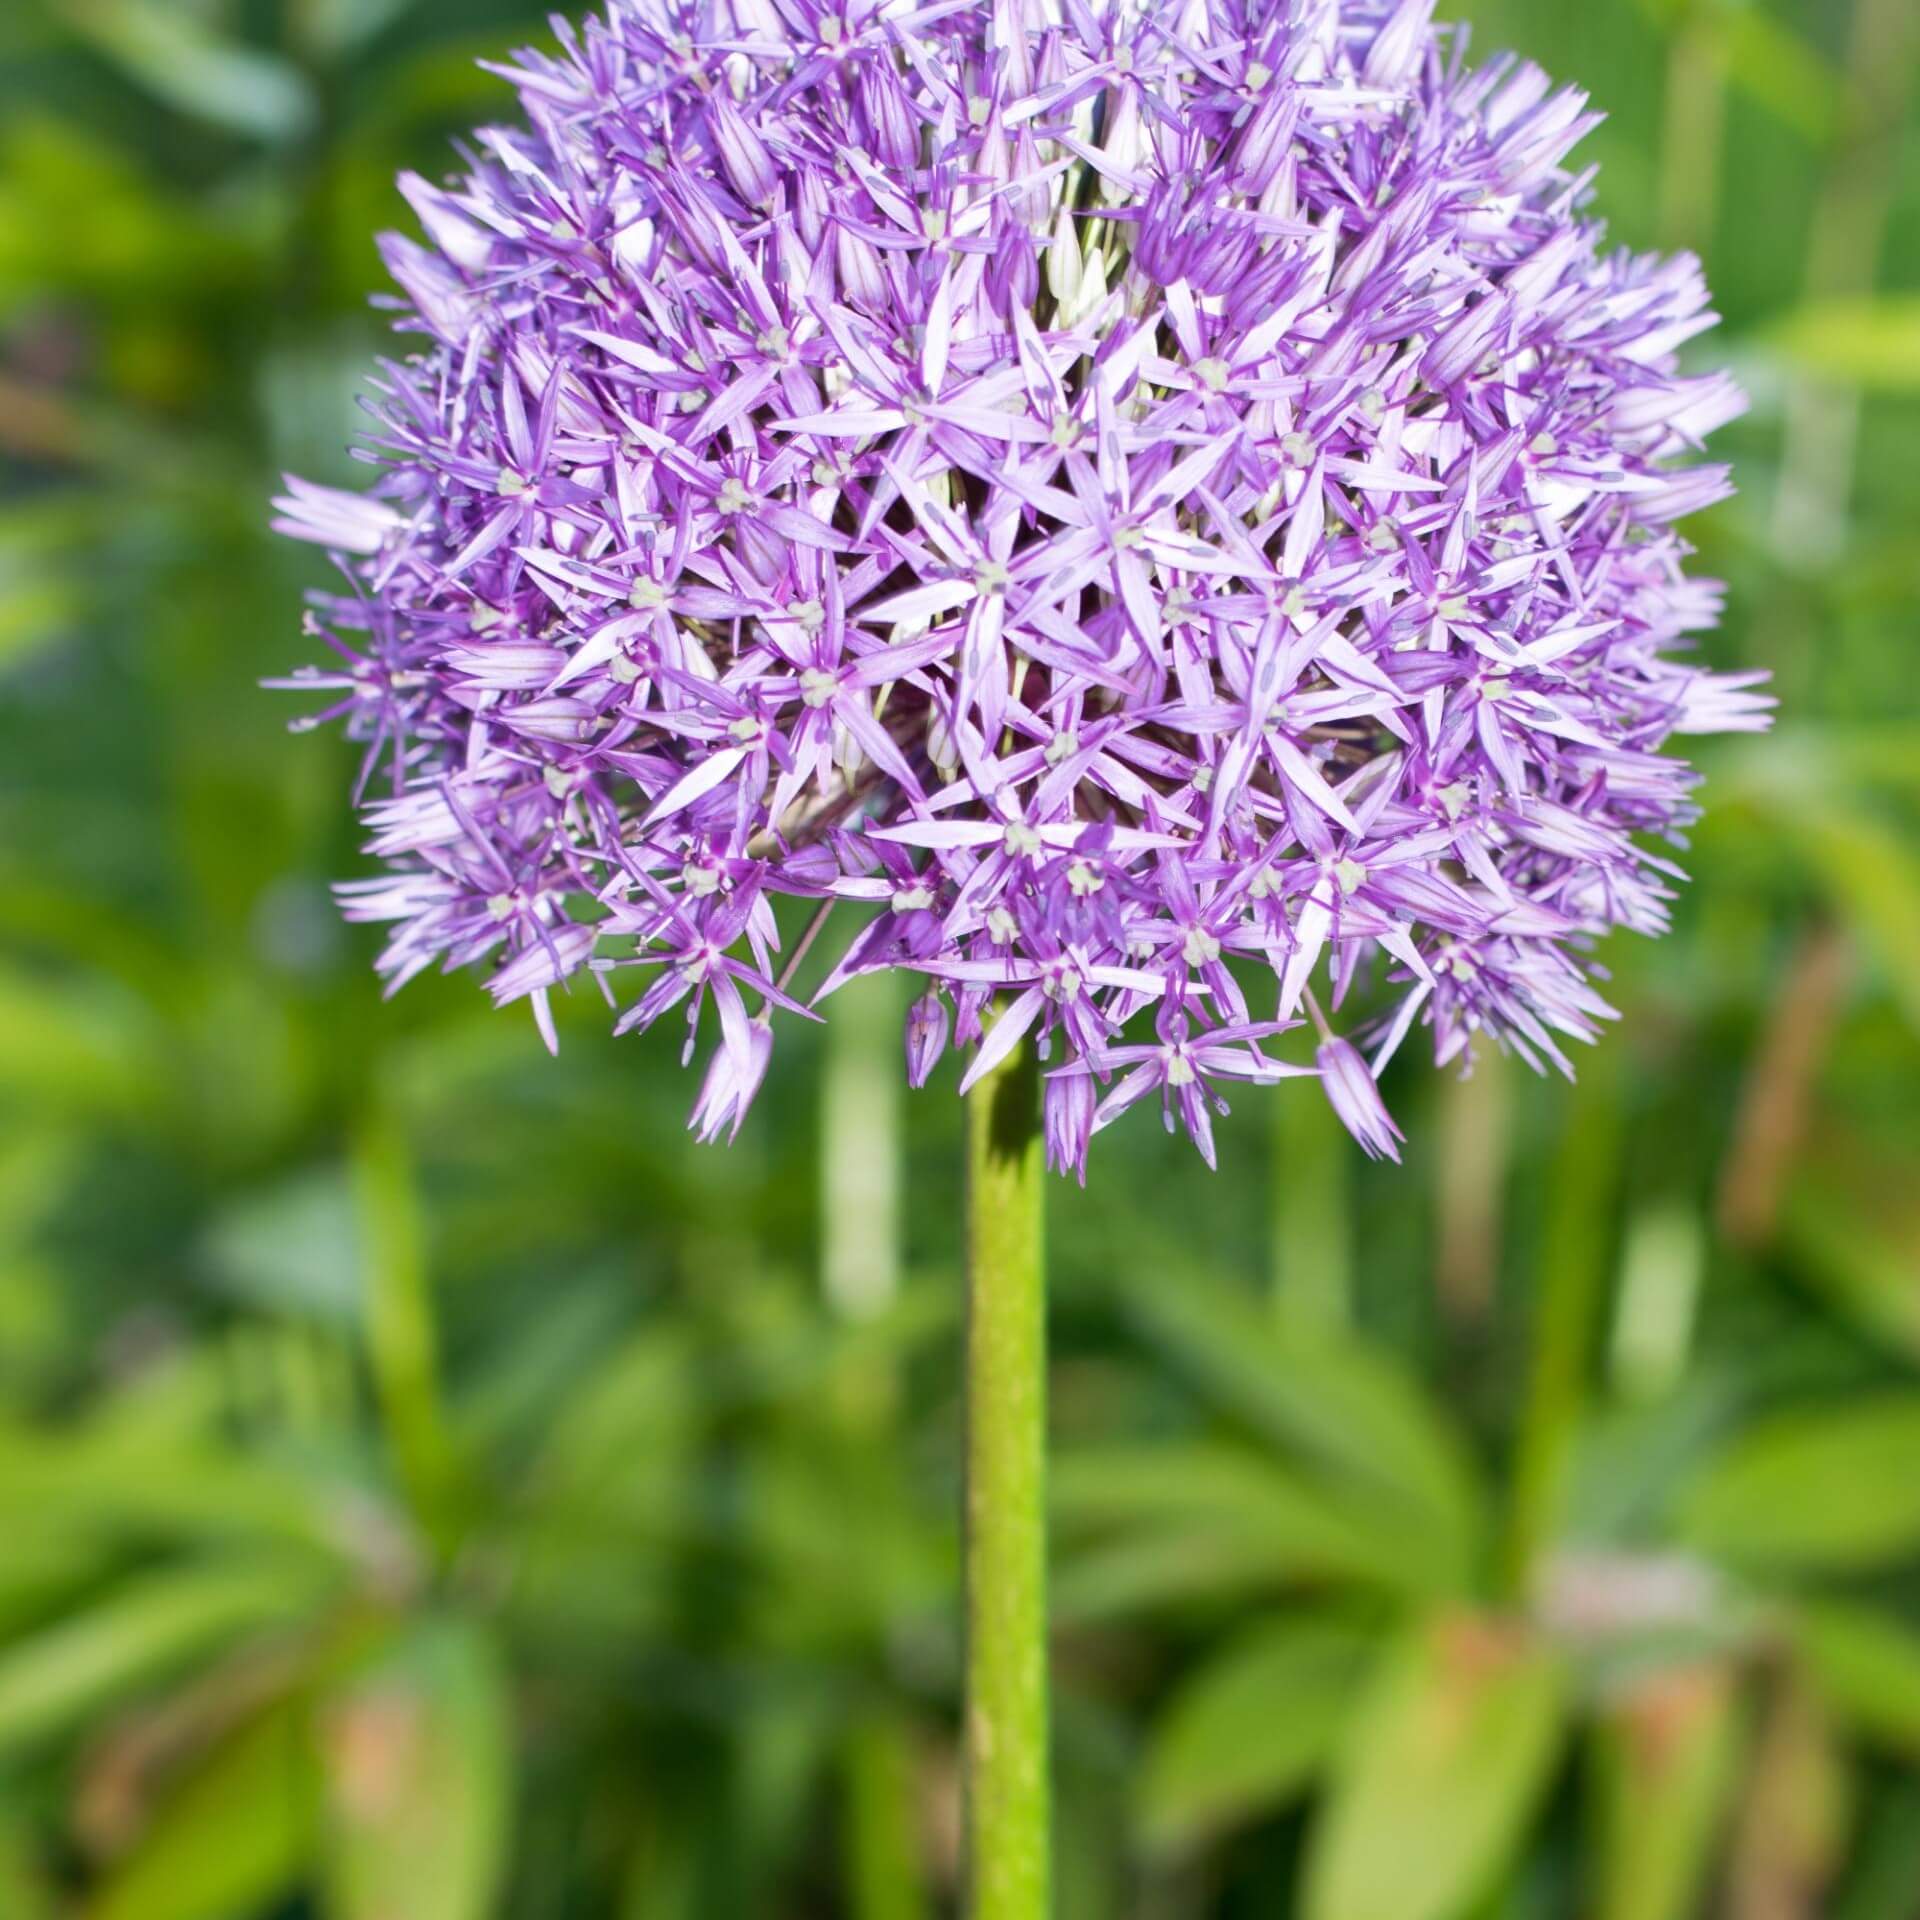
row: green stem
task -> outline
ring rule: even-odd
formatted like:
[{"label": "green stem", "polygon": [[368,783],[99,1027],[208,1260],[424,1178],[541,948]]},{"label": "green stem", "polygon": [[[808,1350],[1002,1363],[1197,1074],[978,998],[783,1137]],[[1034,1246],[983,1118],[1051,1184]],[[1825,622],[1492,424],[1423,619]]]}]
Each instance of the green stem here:
[{"label": "green stem", "polygon": [[1273,1116],[1270,1235],[1275,1310],[1298,1323],[1341,1329],[1351,1321],[1354,1271],[1351,1213],[1351,1142],[1329,1104],[1314,1091],[1309,1097],[1277,1098],[1266,1103]]},{"label": "green stem", "polygon": [[900,1074],[898,1065],[900,1012],[891,974],[855,982],[843,991],[827,1029],[821,1122],[822,1158],[823,1285],[830,1305],[850,1320],[868,1320],[886,1311],[899,1291]]},{"label": "green stem", "polygon": [[965,1758],[970,1920],[1047,1920],[1050,1897],[1045,1501],[1046,1353],[1038,1064],[1024,1046],[969,1095],[966,1537],[967,1679]]}]

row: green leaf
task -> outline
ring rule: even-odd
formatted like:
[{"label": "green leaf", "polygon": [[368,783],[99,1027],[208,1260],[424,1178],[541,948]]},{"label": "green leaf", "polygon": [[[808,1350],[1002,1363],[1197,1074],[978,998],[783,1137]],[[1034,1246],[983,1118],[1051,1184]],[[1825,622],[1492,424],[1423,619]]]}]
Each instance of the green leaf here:
[{"label": "green leaf", "polygon": [[1915,1258],[1916,1239],[1909,1192],[1900,1195],[1906,1217],[1891,1220],[1882,1198],[1839,1178],[1837,1168],[1830,1172],[1803,1170],[1784,1200],[1782,1230],[1797,1273],[1820,1291],[1861,1330],[1909,1360],[1920,1360],[1920,1261]]},{"label": "green leaf", "polygon": [[1556,1766],[1564,1715],[1564,1680],[1556,1655],[1513,1623],[1454,1613],[1421,1624],[1366,1693],[1312,1839],[1304,1920],[1452,1920],[1489,1892],[1516,1850]]},{"label": "green leaf", "polygon": [[24,1536],[9,1541],[7,1554],[0,1560],[0,1645],[16,1639],[52,1615],[71,1607],[111,1565],[111,1550],[98,1541],[81,1538],[51,1515]]},{"label": "green leaf", "polygon": [[210,1445],[150,1433],[144,1427],[27,1431],[0,1422],[0,1539],[10,1525],[36,1528],[55,1524],[76,1534],[96,1533],[134,1540],[253,1539],[282,1541],[316,1549],[328,1560],[340,1559],[358,1530],[390,1518],[361,1487],[327,1483],[258,1458],[243,1460]]},{"label": "green leaf", "polygon": [[853,1920],[926,1920],[930,1906],[916,1833],[920,1787],[911,1728],[898,1713],[877,1710],[861,1715],[847,1730],[842,1761],[844,1781],[843,1850],[849,1894],[847,1910]]},{"label": "green leaf", "polygon": [[1252,1298],[1185,1271],[1174,1282],[1128,1283],[1128,1303],[1155,1346],[1166,1352],[1222,1410],[1250,1423],[1340,1485],[1342,1503],[1354,1516],[1393,1530],[1402,1563],[1449,1590],[1462,1590],[1468,1582],[1483,1527],[1482,1501],[1460,1436],[1415,1385],[1383,1358],[1330,1327],[1270,1313]]},{"label": "green leaf", "polygon": [[415,6],[418,0],[296,0],[294,20],[303,41],[318,55],[336,60],[353,53],[384,32]]},{"label": "green leaf", "polygon": [[276,55],[220,38],[185,8],[146,0],[56,0],[56,11],[67,24],[160,101],[179,112],[233,132],[276,141],[294,140],[312,127],[318,111],[311,90],[298,68]]},{"label": "green leaf", "polygon": [[1698,1911],[1699,1895],[1728,1811],[1740,1730],[1739,1700],[1732,1677],[1718,1666],[1660,1671],[1608,1706],[1596,1726],[1594,1740],[1600,1893],[1595,1920],[1682,1920]]},{"label": "green leaf", "polygon": [[1053,1512],[1065,1528],[1118,1531],[1179,1529],[1191,1535],[1215,1531],[1250,1546],[1258,1542],[1299,1576],[1354,1579],[1420,1591],[1419,1567],[1403,1553],[1403,1541],[1366,1515],[1351,1514],[1336,1495],[1323,1491],[1286,1466],[1242,1444],[1193,1442],[1084,1448],[1061,1456],[1050,1469]]},{"label": "green leaf", "polygon": [[28,1828],[8,1812],[0,1810],[0,1912],[10,1920],[55,1920],[56,1911],[51,1884],[28,1836]]},{"label": "green leaf", "polygon": [[42,1114],[84,1117],[133,1115],[153,1096],[160,1078],[150,1014],[112,983],[91,979],[40,979],[20,968],[0,966],[0,1094],[31,1102]]},{"label": "green leaf", "polygon": [[1920,1884],[1920,1777],[1895,1778],[1869,1804],[1851,1852],[1844,1894],[1831,1908],[1831,1920],[1913,1920],[1913,1893]]},{"label": "green leaf", "polygon": [[1742,5],[1725,14],[1726,54],[1731,81],[1777,118],[1814,142],[1829,140],[1841,122],[1846,105],[1845,80],[1817,45],[1757,6]]},{"label": "green leaf", "polygon": [[1743,1433],[1682,1492],[1677,1519],[1685,1542],[1703,1553],[1746,1564],[1851,1570],[1875,1567],[1920,1548],[1920,1394],[1906,1393],[1784,1415]]},{"label": "green leaf", "polygon": [[1845,77],[1818,44],[1745,0],[1714,6],[1695,6],[1691,0],[1639,0],[1640,8],[1663,39],[1702,28],[1713,38],[1715,60],[1723,61],[1728,81],[1784,124],[1817,144],[1830,140],[1840,124],[1846,105]]},{"label": "green leaf", "polygon": [[1375,1637],[1351,1620],[1306,1616],[1262,1626],[1236,1639],[1184,1683],[1174,1696],[1149,1748],[1137,1802],[1147,1845],[1170,1853],[1191,1848],[1244,1819],[1275,1809],[1301,1790],[1320,1769],[1347,1717]]},{"label": "green leaf", "polygon": [[354,1139],[353,1186],[365,1259],[364,1293],[368,1352],[389,1443],[414,1510],[430,1533],[448,1546],[457,1532],[458,1466],[441,1399],[435,1302],[427,1265],[424,1218],[408,1139],[390,1114],[377,1110],[363,1122]]},{"label": "green leaf", "polygon": [[1920,393],[1920,295],[1883,295],[1831,301],[1803,307],[1773,325],[1763,337],[1768,344],[1807,371],[1847,384],[1895,393]]},{"label": "green leaf", "polygon": [[127,1582],[104,1601],[10,1644],[0,1656],[0,1755],[65,1730],[127,1693],[162,1678],[241,1635],[277,1623],[300,1619],[326,1591],[328,1583],[313,1561],[202,1566],[162,1572]]},{"label": "green leaf", "polygon": [[289,1892],[308,1866],[317,1832],[319,1795],[309,1716],[301,1702],[281,1702],[219,1746],[173,1793],[85,1911],[86,1920],[252,1920]]},{"label": "green leaf", "polygon": [[1792,796],[1774,815],[1788,845],[1799,854],[1810,875],[1829,890],[1846,919],[1870,945],[1909,1024],[1920,1031],[1920,863],[1906,834],[1864,806],[1847,805],[1835,796]]},{"label": "green leaf", "polygon": [[1909,1624],[1883,1611],[1856,1603],[1808,1599],[1796,1607],[1794,1631],[1796,1642],[1833,1709],[1865,1737],[1920,1760],[1920,1637]]},{"label": "green leaf", "polygon": [[324,1714],[329,1820],[325,1876],[329,1914],[338,1920],[479,1920],[493,1912],[505,1861],[512,1803],[510,1711],[504,1674],[492,1641],[470,1622],[449,1618],[426,1622],[393,1646],[330,1701]]},{"label": "green leaf", "polygon": [[276,1315],[310,1316],[331,1326],[357,1328],[363,1315],[362,1250],[353,1194],[342,1169],[331,1167],[310,1170],[241,1197],[214,1218],[202,1244],[206,1266],[219,1285],[234,1297]]},{"label": "green leaf", "polygon": [[1050,1602],[1055,1622],[1081,1625],[1171,1607],[1219,1610],[1255,1597],[1267,1599],[1302,1584],[1303,1570],[1299,1557],[1275,1541],[1223,1528],[1168,1523],[1128,1530],[1115,1538],[1062,1554],[1052,1576]]}]

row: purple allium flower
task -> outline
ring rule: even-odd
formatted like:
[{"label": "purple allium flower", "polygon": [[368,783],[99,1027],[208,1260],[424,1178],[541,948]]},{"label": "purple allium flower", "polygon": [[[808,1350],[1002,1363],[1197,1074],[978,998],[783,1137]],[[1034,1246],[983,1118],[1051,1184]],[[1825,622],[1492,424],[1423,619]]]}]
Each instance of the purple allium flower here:
[{"label": "purple allium flower", "polygon": [[[1592,123],[1583,98],[1508,60],[1474,71],[1428,0],[614,0],[610,14],[510,68],[528,124],[485,130],[456,182],[401,181],[430,243],[385,239],[413,349],[380,379],[365,495],[290,482],[279,526],[335,550],[351,590],[318,598],[315,625],[335,659],[289,683],[328,691],[388,792],[366,810],[383,877],[344,889],[349,914],[395,925],[380,967],[395,986],[429,964],[488,963],[496,1000],[529,999],[551,1045],[548,992],[584,969],[645,979],[620,1029],[713,1004],[719,1041],[694,1124],[731,1133],[763,1077],[785,982],[773,902],[792,895],[855,925],[817,1000],[852,975],[897,967],[926,978],[906,1035],[916,1083],[948,1042],[976,1048],[968,1080],[1031,1035],[1051,1061],[1046,1130],[1054,1163],[1082,1171],[1091,1135],[1150,1094],[1209,1156],[1218,1084],[1293,1073],[1268,1053],[1320,974],[1333,1010],[1369,990],[1358,1040],[1323,1039],[1317,1065],[1337,1111],[1371,1152],[1394,1150],[1372,1079],[1416,1020],[1447,1063],[1483,1032],[1540,1066],[1608,1019],[1587,955],[1604,931],[1661,931],[1695,777],[1660,750],[1673,734],[1763,726],[1756,676],[1704,672],[1688,651],[1718,613],[1719,589],[1686,579],[1676,520],[1726,493],[1723,468],[1677,464],[1742,405],[1729,379],[1679,373],[1676,351],[1712,322],[1696,263],[1607,252],[1566,155]],[[1266,969],[1275,999],[1256,1014],[1245,983]]]}]

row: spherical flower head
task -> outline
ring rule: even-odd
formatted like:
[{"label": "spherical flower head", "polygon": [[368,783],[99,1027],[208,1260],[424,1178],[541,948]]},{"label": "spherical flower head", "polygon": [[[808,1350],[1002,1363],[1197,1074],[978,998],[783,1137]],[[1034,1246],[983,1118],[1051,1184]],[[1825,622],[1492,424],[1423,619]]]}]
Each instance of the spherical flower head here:
[{"label": "spherical flower head", "polygon": [[[1083,1172],[1091,1137],[1148,1095],[1210,1156],[1223,1084],[1319,1070],[1337,1111],[1376,1154],[1397,1137],[1368,1082],[1416,1022],[1448,1062],[1481,1036],[1556,1066],[1607,1017],[1586,957],[1609,927],[1661,931],[1695,780],[1663,747],[1672,735],[1764,725],[1754,678],[1705,672],[1688,654],[1720,596],[1686,577],[1676,521],[1726,492],[1725,470],[1684,461],[1742,403],[1725,377],[1681,373],[1675,355],[1712,320],[1696,263],[1608,252],[1565,157],[1591,124],[1583,97],[1510,60],[1474,70],[1427,0],[616,0],[608,14],[509,68],[526,124],[483,131],[470,170],[447,186],[401,180],[427,241],[387,237],[407,354],[382,370],[364,494],[290,483],[279,526],[334,550],[349,583],[315,608],[333,664],[299,676],[367,746],[361,786],[378,877],[343,889],[349,914],[393,923],[382,972],[482,963],[497,1001],[529,1000],[551,1045],[550,990],[591,969],[631,1029],[684,1007],[691,1054],[708,1007],[717,1046],[694,1124],[731,1134],[765,1073],[775,1011],[800,1015],[774,903],[799,898],[847,930],[814,1005],[855,975],[898,968],[919,978],[906,1055],[917,1083],[952,1040],[975,1051],[963,1085],[1025,1041],[1049,1062],[1048,1139],[1055,1163]],[[1298,1068],[1272,1054],[1315,982],[1358,1023]]]}]

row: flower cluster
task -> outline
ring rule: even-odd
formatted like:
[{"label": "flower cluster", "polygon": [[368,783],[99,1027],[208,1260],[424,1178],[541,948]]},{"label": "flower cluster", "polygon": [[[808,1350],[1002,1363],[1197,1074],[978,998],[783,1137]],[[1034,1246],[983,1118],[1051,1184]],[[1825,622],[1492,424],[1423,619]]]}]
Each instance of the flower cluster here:
[{"label": "flower cluster", "polygon": [[[383,875],[342,889],[353,918],[394,922],[384,974],[485,961],[496,1001],[528,999],[551,1045],[550,990],[579,973],[643,975],[620,1029],[712,1005],[717,1044],[694,1119],[705,1136],[736,1128],[766,1071],[775,1008],[797,1013],[773,902],[794,895],[856,926],[815,997],[881,968],[925,978],[906,1027],[909,1076],[923,1083],[951,1039],[980,1074],[1024,1039],[1043,1049],[1050,1156],[1082,1174],[1090,1136],[1150,1095],[1210,1158],[1221,1085],[1311,1071],[1369,1152],[1397,1151],[1375,1077],[1415,1021],[1449,1062],[1483,1032],[1539,1065],[1608,1017],[1586,955],[1607,928],[1662,929],[1694,778],[1660,750],[1671,735],[1764,724],[1751,679],[1704,672],[1686,650],[1717,615],[1717,589],[1685,578],[1676,521],[1725,493],[1725,470],[1680,460],[1741,405],[1728,379],[1681,375],[1676,350],[1711,323],[1696,263],[1606,252],[1565,156],[1591,123],[1582,97],[1511,61],[1475,70],[1423,0],[616,0],[607,16],[508,66],[527,124],[486,130],[454,183],[400,182],[430,244],[383,242],[418,349],[382,370],[365,494],[289,482],[278,526],[334,550],[349,582],[314,611],[333,664],[295,676],[366,744],[366,819]],[[1268,1050],[1309,1016],[1319,1036],[1310,1067]],[[1371,1010],[1351,1039],[1328,1026],[1359,985]]]}]

